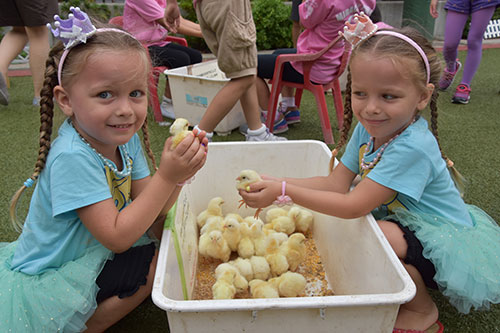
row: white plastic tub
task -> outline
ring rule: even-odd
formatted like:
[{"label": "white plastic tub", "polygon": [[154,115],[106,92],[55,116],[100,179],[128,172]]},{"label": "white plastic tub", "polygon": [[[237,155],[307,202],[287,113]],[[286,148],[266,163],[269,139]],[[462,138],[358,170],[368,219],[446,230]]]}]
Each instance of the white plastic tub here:
[{"label": "white plastic tub", "polygon": [[[391,332],[400,305],[412,299],[415,293],[415,286],[392,250],[371,215],[353,220],[346,220],[315,213],[313,236],[324,266],[329,284],[336,296],[268,299],[251,299],[184,301],[178,265],[170,230],[165,230],[162,238],[152,295],[155,304],[166,311],[171,332],[274,332]],[[175,224],[180,241],[188,293],[192,294],[195,280],[198,254],[197,247],[197,230],[195,218],[206,206],[209,199],[215,196],[222,196],[225,201],[223,208],[224,213],[237,211],[239,196],[235,188],[235,179],[242,169],[254,169],[261,173],[279,176],[302,177],[327,174],[330,151],[324,143],[317,141],[290,141],[271,143],[258,143],[235,142],[210,144],[207,162],[191,184],[184,187],[178,199],[175,217]],[[239,212],[244,215],[254,214],[254,209],[241,208]]]},{"label": "white plastic tub", "polygon": [[[219,91],[229,80],[222,71],[218,68],[216,59],[188,66],[167,70],[164,72],[168,77],[176,117],[181,117],[187,119],[193,126],[199,123],[208,106]],[[215,132],[219,135],[227,135],[233,130],[246,122],[239,100],[232,109],[215,128]]]}]

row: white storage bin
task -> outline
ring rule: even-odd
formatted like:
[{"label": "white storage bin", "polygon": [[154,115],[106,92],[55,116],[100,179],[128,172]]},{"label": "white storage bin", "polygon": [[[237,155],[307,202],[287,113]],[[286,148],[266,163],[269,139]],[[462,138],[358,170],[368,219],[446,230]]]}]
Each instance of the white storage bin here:
[{"label": "white storage bin", "polygon": [[[301,332],[391,332],[400,305],[412,299],[416,291],[415,286],[391,248],[371,215],[352,220],[346,220],[315,213],[315,219],[312,233],[334,296],[267,299],[199,300],[183,300],[179,268],[170,231],[165,230],[162,238],[152,295],[155,304],[166,311],[171,332],[260,332]],[[196,215],[206,208],[209,199],[216,196],[224,197],[223,213],[238,212],[243,215],[252,215],[256,210],[242,207],[238,210],[239,196],[235,188],[235,179],[242,169],[253,169],[261,173],[278,176],[303,177],[328,174],[330,151],[324,142],[305,140],[269,143],[265,142],[250,142],[210,143],[207,162],[191,184],[184,187],[177,202],[175,223],[180,245],[187,284],[188,295],[192,294],[196,277],[196,270],[198,257]]]},{"label": "white storage bin", "polygon": [[[192,126],[197,125],[200,121],[208,106],[219,91],[229,80],[225,75],[218,67],[216,59],[214,60],[164,71],[168,78],[171,91],[175,116],[184,118],[188,120]],[[239,100],[232,109],[215,128],[215,132],[219,135],[227,135],[233,130],[246,122]]]}]

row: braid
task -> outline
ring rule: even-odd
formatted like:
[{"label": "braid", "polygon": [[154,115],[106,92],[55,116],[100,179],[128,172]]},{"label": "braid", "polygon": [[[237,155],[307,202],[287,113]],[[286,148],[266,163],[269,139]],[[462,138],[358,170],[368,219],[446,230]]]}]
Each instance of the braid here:
[{"label": "braid", "polygon": [[455,167],[453,161],[446,156],[442,150],[439,140],[437,119],[438,115],[437,110],[437,104],[438,94],[437,90],[434,90],[430,103],[431,117],[431,130],[438,144],[439,149],[442,157],[445,161],[447,166],[450,170],[450,173],[456,187],[461,195],[463,196],[465,189],[465,179]]},{"label": "braid", "polygon": [[353,113],[352,114],[351,95],[351,74],[348,70],[347,79],[344,103],[344,109],[343,124],[339,141],[336,146],[332,151],[332,156],[330,162],[330,172],[332,172],[334,165],[334,161],[339,151],[346,143],[348,139],[348,134],[351,128],[352,123],[352,119]]},{"label": "braid", "polygon": [[151,161],[156,172],[157,169],[156,162],[153,152],[151,148],[149,137],[149,132],[147,122],[147,117],[146,117],[143,124],[142,128],[143,136],[143,141],[147,154]]},{"label": "braid", "polygon": [[[53,111],[54,107],[53,98],[53,88],[58,84],[57,77],[57,67],[55,58],[55,54],[58,54],[60,50],[58,48],[54,48],[50,53],[46,63],[45,77],[41,91],[40,110],[40,128],[39,147],[40,145],[38,156],[33,173],[30,177],[31,181],[35,182],[44,168],[51,143],[51,137],[53,122]],[[19,232],[22,228],[22,223],[16,218],[16,208],[20,197],[26,188],[26,183],[13,195],[10,206],[10,213],[11,221],[15,229]]]}]

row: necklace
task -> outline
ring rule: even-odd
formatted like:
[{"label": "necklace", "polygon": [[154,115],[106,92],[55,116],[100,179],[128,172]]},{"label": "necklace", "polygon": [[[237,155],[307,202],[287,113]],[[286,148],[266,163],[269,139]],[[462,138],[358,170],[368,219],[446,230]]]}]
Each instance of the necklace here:
[{"label": "necklace", "polygon": [[74,128],[79,137],[92,151],[96,153],[104,164],[118,177],[122,178],[127,177],[131,174],[132,166],[127,149],[126,149],[125,145],[118,146],[124,161],[125,165],[123,170],[120,172],[112,161],[105,157],[100,153],[82,136],[80,134],[74,127],[71,121],[70,122],[71,126]]},{"label": "necklace", "polygon": [[404,130],[405,129],[411,125],[416,121],[417,117],[415,117],[410,124],[389,140],[383,145],[382,146],[376,156],[370,163],[366,163],[365,160],[366,156],[370,150],[374,143],[375,138],[372,136],[370,136],[369,140],[366,145],[361,162],[361,167],[363,170],[367,170],[373,168],[373,167],[379,160],[387,146],[401,134]]}]

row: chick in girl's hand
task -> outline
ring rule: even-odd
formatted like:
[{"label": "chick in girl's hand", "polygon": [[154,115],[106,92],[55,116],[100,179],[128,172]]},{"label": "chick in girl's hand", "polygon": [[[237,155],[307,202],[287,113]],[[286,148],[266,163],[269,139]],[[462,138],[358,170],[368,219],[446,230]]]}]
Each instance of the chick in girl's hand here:
[{"label": "chick in girl's hand", "polygon": [[[236,189],[239,190],[250,191],[250,184],[262,181],[262,179],[258,173],[256,171],[248,169],[246,169],[241,171],[239,175],[236,179],[237,183],[236,184]],[[262,210],[262,208],[258,208],[254,215],[255,218],[257,219],[259,215]],[[244,200],[240,200],[240,204],[238,208],[245,204]]]},{"label": "chick in girl's hand", "polygon": [[301,233],[295,233],[290,235],[289,239],[280,245],[279,252],[285,256],[289,265],[289,269],[292,271],[296,271],[300,263],[302,263],[306,253],[306,247],[304,243],[306,237]]},{"label": "chick in girl's hand", "polygon": [[216,281],[212,287],[213,299],[233,299],[236,293],[236,288],[233,283],[234,283],[235,273],[234,271],[230,271],[228,270],[223,273]]},{"label": "chick in girl's hand", "polygon": [[223,236],[225,240],[226,240],[231,251],[237,251],[238,247],[241,237],[240,228],[240,224],[237,219],[231,216],[226,216],[223,221]]},{"label": "chick in girl's hand", "polygon": [[172,136],[173,136],[171,147],[172,151],[191,131],[188,130],[189,125],[189,121],[183,118],[177,118],[174,122],[170,127],[169,131]]},{"label": "chick in girl's hand", "polygon": [[277,288],[272,284],[266,281],[264,281],[260,279],[255,279],[249,282],[250,292],[253,298],[279,298],[279,294]]},{"label": "chick in girl's hand", "polygon": [[197,224],[200,229],[204,226],[208,218],[212,216],[218,216],[222,217],[223,215],[222,210],[222,206],[224,203],[224,199],[220,197],[213,197],[209,202],[207,207],[208,208],[203,211],[197,216]]},{"label": "chick in girl's hand", "polygon": [[215,270],[215,274],[216,280],[218,280],[222,277],[225,272],[229,271],[233,271],[234,273],[233,284],[236,288],[236,292],[240,292],[245,291],[248,289],[248,282],[247,280],[240,272],[236,267],[229,263],[221,263],[223,264],[219,264]]},{"label": "chick in girl's hand", "polygon": [[313,215],[310,211],[297,206],[294,206],[289,210],[288,215],[295,222],[296,230],[305,234],[311,227],[313,223]]},{"label": "chick in girl's hand", "polygon": [[256,279],[267,280],[270,276],[271,273],[269,264],[268,263],[264,257],[260,256],[251,256],[250,261],[254,275],[254,279]]},{"label": "chick in girl's hand", "polygon": [[268,281],[275,286],[278,290],[279,295],[283,297],[295,297],[303,295],[305,293],[306,279],[301,274],[293,272],[285,272],[280,277],[273,278]]},{"label": "chick in girl's hand", "polygon": [[228,261],[231,253],[231,251],[226,241],[223,237],[221,232],[217,230],[212,231],[201,235],[199,241],[199,253],[205,256],[208,256],[226,262]]}]

